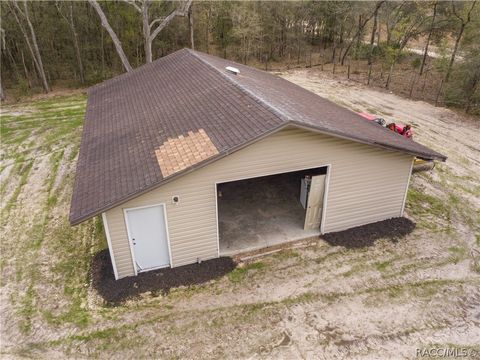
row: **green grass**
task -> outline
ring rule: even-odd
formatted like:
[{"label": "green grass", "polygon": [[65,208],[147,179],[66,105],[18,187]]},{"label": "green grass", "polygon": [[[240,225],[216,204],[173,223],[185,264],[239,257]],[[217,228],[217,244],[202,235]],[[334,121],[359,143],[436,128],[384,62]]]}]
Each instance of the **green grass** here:
[{"label": "green grass", "polygon": [[451,246],[453,247],[449,247],[448,250],[451,254],[451,262],[455,264],[466,258],[467,258],[468,252],[465,248],[457,246]]},{"label": "green grass", "polygon": [[475,272],[480,274],[480,262],[476,262],[478,263],[474,263],[472,266],[472,270]]},{"label": "green grass", "polygon": [[52,272],[56,274],[58,286],[63,286],[65,298],[69,300],[69,306],[65,308],[63,312],[54,316],[50,313],[46,313],[46,318],[50,323],[58,325],[64,323],[73,323],[81,327],[85,327],[89,323],[91,315],[86,306],[86,302],[88,286],[90,279],[90,267],[92,254],[106,247],[106,240],[104,236],[101,220],[98,217],[85,224],[91,236],[91,243],[85,243],[79,244],[77,239],[84,235],[76,228],[72,228],[66,219],[54,229],[50,234],[56,241],[50,244],[51,251],[57,253],[58,257],[55,264],[52,264]]},{"label": "green grass", "polygon": [[253,263],[249,263],[242,267],[238,267],[229,273],[228,276],[229,280],[234,283],[238,283],[242,281],[245,277],[249,271],[256,270],[260,270],[265,268],[267,266],[262,262],[255,262]]},{"label": "green grass", "polygon": [[35,292],[34,288],[32,284],[30,284],[25,293],[23,297],[21,297],[19,310],[17,311],[20,316],[20,329],[22,333],[27,334],[31,332],[32,324],[32,318],[36,312],[36,308],[34,303],[35,299]]},{"label": "green grass", "polygon": [[451,213],[451,204],[443,199],[428,194],[423,191],[417,190],[412,185],[409,189],[407,196],[407,205],[409,210],[413,215],[420,216],[427,215],[431,216],[432,215],[450,221]]},{"label": "green grass", "polygon": [[357,263],[357,264],[352,265],[350,269],[342,274],[343,277],[349,277],[357,274],[361,272],[362,272],[368,268],[366,264],[361,263]]},{"label": "green grass", "polygon": [[295,304],[303,303],[307,303],[315,300],[318,299],[319,295],[315,293],[311,292],[306,292],[302,294],[297,296],[291,297],[289,297],[283,300],[282,303],[288,306],[297,305]]},{"label": "green grass", "polygon": [[375,267],[378,271],[382,272],[387,270],[387,269],[391,267],[391,261],[383,261],[385,262],[380,262],[375,264]]},{"label": "green grass", "polygon": [[2,211],[2,216],[3,224],[5,224],[9,217],[11,209],[15,205],[23,187],[27,182],[27,180],[33,165],[33,161],[29,161],[28,163],[24,164],[19,171],[20,177],[19,183],[5,206]]},{"label": "green grass", "polygon": [[[28,290],[23,293],[19,293],[14,300],[17,305],[17,312],[21,319],[21,330],[27,334],[31,329],[31,321],[39,314],[50,324],[56,326],[66,323],[71,323],[84,328],[89,322],[91,315],[86,306],[90,263],[94,253],[104,247],[106,243],[101,222],[97,219],[86,222],[84,225],[72,228],[65,217],[57,219],[51,214],[59,207],[68,210],[73,179],[70,173],[62,173],[63,178],[58,178],[60,166],[70,166],[78,154],[81,127],[85,111],[86,95],[75,95],[21,103],[10,108],[2,117],[1,126],[3,161],[13,167],[8,177],[2,184],[1,191],[3,196],[6,192],[8,183],[18,182],[3,210],[3,222],[8,221],[14,209],[16,215],[21,209],[15,207],[24,186],[31,181],[44,181],[41,191],[44,202],[37,208],[32,208],[34,216],[31,222],[23,226],[26,236],[17,249],[8,249],[16,259],[16,281]],[[37,307],[38,293],[36,289],[42,279],[38,271],[38,263],[45,260],[39,255],[40,251],[54,255],[49,266],[55,276],[56,285],[64,288],[64,304],[59,312]],[[39,157],[48,157],[48,162],[41,162],[42,166],[48,166],[47,176],[40,179],[32,177],[32,167],[37,166]],[[9,114],[20,111],[24,112],[17,115]],[[7,245],[2,242],[2,250]]]},{"label": "green grass", "polygon": [[362,292],[366,294],[375,295],[374,300],[369,302],[373,305],[380,300],[375,296],[380,295],[385,295],[389,298],[393,298],[405,300],[414,297],[418,299],[429,299],[438,294],[442,294],[444,288],[449,287],[452,294],[453,294],[453,288],[461,286],[464,281],[456,280],[440,280],[427,280],[410,283],[396,284],[380,288],[369,288]]},{"label": "green grass", "polygon": [[286,260],[290,258],[297,258],[301,256],[298,252],[293,250],[294,249],[284,249],[274,254],[273,257],[279,260]]}]

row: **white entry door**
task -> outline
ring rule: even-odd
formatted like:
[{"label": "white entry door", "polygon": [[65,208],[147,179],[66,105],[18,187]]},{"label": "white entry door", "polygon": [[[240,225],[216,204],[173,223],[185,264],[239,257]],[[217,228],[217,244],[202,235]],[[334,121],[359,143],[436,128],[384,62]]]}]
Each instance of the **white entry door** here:
[{"label": "white entry door", "polygon": [[304,230],[316,230],[320,228],[322,212],[323,208],[323,203],[325,187],[325,179],[326,175],[319,175],[317,176],[313,176],[311,182],[307,200],[307,207],[304,228]]},{"label": "white entry door", "polygon": [[129,239],[132,245],[136,266],[138,272],[150,270],[170,266],[170,259],[165,218],[165,208],[163,204],[155,206],[125,210],[127,225]]}]

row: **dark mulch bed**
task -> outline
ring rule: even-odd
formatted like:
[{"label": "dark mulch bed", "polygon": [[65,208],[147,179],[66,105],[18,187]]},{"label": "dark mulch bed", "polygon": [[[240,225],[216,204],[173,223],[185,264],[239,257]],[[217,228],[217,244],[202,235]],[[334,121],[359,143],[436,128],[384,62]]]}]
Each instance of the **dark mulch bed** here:
[{"label": "dark mulch bed", "polygon": [[348,248],[360,248],[374,245],[375,241],[381,238],[385,238],[390,240],[395,243],[401,238],[415,230],[416,224],[408,219],[403,217],[399,217],[352,228],[344,231],[328,233],[322,236],[321,237],[331,245],[334,246],[342,246]]},{"label": "dark mulch bed", "polygon": [[171,288],[182,286],[201,284],[220,277],[235,269],[236,265],[232,258],[227,257],[223,257],[206,261],[199,264],[194,264],[173,268],[162,269],[141,273],[135,276],[115,280],[108,249],[104,249],[95,255],[92,262],[92,276],[93,286],[108,304],[113,305],[117,305],[128,299],[137,298],[141,293],[151,292],[153,296],[157,296],[161,294],[167,294]]}]

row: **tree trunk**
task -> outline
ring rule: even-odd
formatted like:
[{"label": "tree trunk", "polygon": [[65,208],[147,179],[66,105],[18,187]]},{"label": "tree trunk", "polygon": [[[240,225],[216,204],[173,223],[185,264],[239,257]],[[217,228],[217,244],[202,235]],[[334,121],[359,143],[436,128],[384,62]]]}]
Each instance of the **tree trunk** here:
[{"label": "tree trunk", "polygon": [[[370,40],[370,49],[368,57],[369,73],[370,75],[373,56],[374,45],[375,39],[375,35],[377,30],[378,16],[378,8],[376,8],[373,19],[374,19],[371,35]],[[369,78],[370,80],[370,76],[369,74]]]},{"label": "tree trunk", "polygon": [[121,43],[116,34],[111,27],[103,11],[99,5],[96,0],[87,0],[96,11],[101,20],[101,24],[109,34],[113,42],[117,52],[119,56],[126,71],[129,72],[133,70],[128,60],[128,59],[123,50]]},{"label": "tree trunk", "polygon": [[372,68],[372,64],[370,64],[369,67],[367,81],[367,85],[370,85],[371,78]]},{"label": "tree trunk", "polygon": [[451,59],[447,70],[445,78],[445,82],[448,82],[450,77],[451,72],[458,48],[460,42],[462,38],[466,26],[470,23],[471,19],[471,14],[476,4],[476,1],[472,1],[471,6],[467,14],[465,19],[457,14],[455,6],[455,2],[452,2],[452,7],[454,15],[461,21],[461,26],[456,38],[454,49],[452,53]]},{"label": "tree trunk", "polygon": [[79,46],[78,35],[75,27],[73,13],[73,2],[70,2],[69,7],[69,12],[68,19],[62,12],[58,3],[56,3],[57,9],[59,13],[65,20],[70,28],[71,32],[72,32],[73,40],[79,72],[79,75],[81,84],[84,84],[85,82],[83,63],[81,57],[80,47]]},{"label": "tree trunk", "polygon": [[85,79],[83,63],[82,61],[80,48],[79,44],[78,35],[75,27],[73,13],[73,7],[71,2],[70,4],[70,18],[71,28],[73,33],[74,43],[76,54],[79,70],[80,81],[83,85],[85,83]]},{"label": "tree trunk", "polygon": [[336,49],[337,45],[336,39],[336,35],[335,31],[336,27],[336,19],[334,19],[333,28],[332,28],[333,33],[333,37],[332,54],[332,63],[335,64]]},{"label": "tree trunk", "polygon": [[443,89],[443,87],[445,80],[443,79],[442,78],[440,86],[435,99],[435,107],[437,107],[439,100],[440,95]]},{"label": "tree trunk", "polygon": [[28,11],[28,7],[26,2],[24,2],[24,5],[25,17],[30,30],[33,45],[35,53],[37,60],[38,69],[37,69],[41,78],[42,84],[45,92],[48,93],[50,90],[49,84],[48,84],[46,76],[43,65],[43,63],[39,49],[36,37],[36,34],[32,24],[30,20]]},{"label": "tree trunk", "polygon": [[360,31],[360,34],[357,38],[354,51],[354,59],[357,60],[358,58],[358,54],[360,47],[360,41],[363,33],[362,22],[362,16],[360,13],[358,21],[358,31]]},{"label": "tree trunk", "polygon": [[432,34],[433,32],[435,21],[437,11],[437,7],[438,3],[436,1],[433,6],[433,10],[432,21],[430,26],[429,33],[427,39],[420,69],[419,73],[420,77],[423,73],[424,68],[428,54],[428,50],[431,39]]},{"label": "tree trunk", "polygon": [[376,5],[374,12],[370,14],[370,16],[366,18],[363,22],[360,19],[358,29],[356,33],[348,45],[345,51],[341,60],[341,64],[343,67],[346,57],[348,54],[354,41],[360,36],[369,20],[377,13],[379,8],[380,8],[384,1],[378,1]]},{"label": "tree trunk", "polygon": [[428,73],[429,72],[428,67],[424,72],[424,77],[422,87],[422,91],[421,89],[422,95],[422,100],[426,99],[425,98],[425,91],[427,79]]},{"label": "tree trunk", "polygon": [[5,100],[5,94],[3,89],[3,85],[1,77],[1,74],[0,77],[0,99],[1,101]]},{"label": "tree trunk", "polygon": [[[24,37],[28,47],[33,59],[35,67],[41,79],[43,88],[47,94],[50,90],[45,73],[36,37],[35,31],[29,17],[27,2],[24,2],[24,13],[20,8],[17,2],[13,2],[15,9],[12,9],[12,12],[17,22]],[[25,19],[29,28],[30,32],[31,40],[26,30],[17,15],[17,11]]]},{"label": "tree trunk", "polygon": [[460,30],[457,35],[454,47],[449,64],[447,70],[445,77],[445,82],[448,82],[451,74],[451,70],[453,66],[460,42],[465,28],[465,24],[463,22],[460,29]]},{"label": "tree trunk", "polygon": [[416,72],[414,72],[411,83],[409,94],[409,98],[412,98],[414,88],[416,80],[416,74],[417,76]]},{"label": "tree trunk", "polygon": [[[182,10],[175,10],[166,17],[161,19],[159,17],[150,23],[148,19],[148,13],[150,2],[148,1],[144,2],[141,10],[142,12],[145,42],[145,47],[146,57],[147,63],[152,62],[152,42],[157,36],[175,17],[180,16],[184,17],[187,16],[192,4],[192,0],[188,0],[185,4]],[[160,24],[151,32],[152,26],[157,22]],[[93,1],[95,0],[88,0]]]},{"label": "tree trunk", "polygon": [[101,55],[102,73],[102,79],[105,79],[105,59],[104,42],[104,31],[102,27],[101,30]]},{"label": "tree trunk", "polygon": [[22,61],[23,66],[26,80],[27,80],[27,84],[30,89],[32,88],[32,84],[27,67],[26,65],[23,51],[21,51]]},{"label": "tree trunk", "polygon": [[20,81],[21,77],[19,72],[17,63],[10,50],[8,46],[5,46],[5,51],[9,59],[15,74],[17,81]]},{"label": "tree trunk", "polygon": [[301,38],[301,32],[297,25],[297,34],[296,38],[297,42],[297,67],[300,63],[301,47],[301,41],[300,36]]},{"label": "tree trunk", "polygon": [[143,6],[142,7],[142,17],[143,29],[144,43],[145,59],[147,63],[153,62],[152,61],[152,44],[149,18],[148,14],[149,6],[150,3],[145,2]]},{"label": "tree trunk", "polygon": [[209,7],[207,12],[205,30],[205,39],[206,49],[206,53],[209,54],[209,36],[210,28],[211,10],[211,2],[209,2]]},{"label": "tree trunk", "polygon": [[394,66],[396,62],[395,60],[394,60],[391,65],[389,71],[385,86],[386,89],[388,89],[390,88],[390,84],[393,72]]},{"label": "tree trunk", "polygon": [[194,42],[194,24],[193,13],[193,9],[192,11],[193,6],[190,6],[189,10],[188,11],[189,29],[190,37],[190,41],[191,49],[193,50],[195,49]]},{"label": "tree trunk", "polygon": [[477,90],[480,79],[478,76],[473,79],[472,87],[471,85],[470,95],[467,98],[466,106],[465,107],[465,111],[467,114],[470,113],[472,102],[472,101]]}]

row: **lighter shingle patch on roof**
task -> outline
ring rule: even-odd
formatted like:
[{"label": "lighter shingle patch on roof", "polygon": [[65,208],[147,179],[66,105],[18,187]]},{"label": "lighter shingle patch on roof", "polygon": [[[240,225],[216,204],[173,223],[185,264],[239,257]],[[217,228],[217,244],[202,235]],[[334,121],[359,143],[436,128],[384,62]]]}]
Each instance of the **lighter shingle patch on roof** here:
[{"label": "lighter shingle patch on roof", "polygon": [[196,132],[189,131],[187,136],[180,135],[178,138],[170,138],[154,151],[163,177],[165,178],[176,173],[212,157],[218,154],[218,150],[209,137],[207,133],[202,129]]}]

